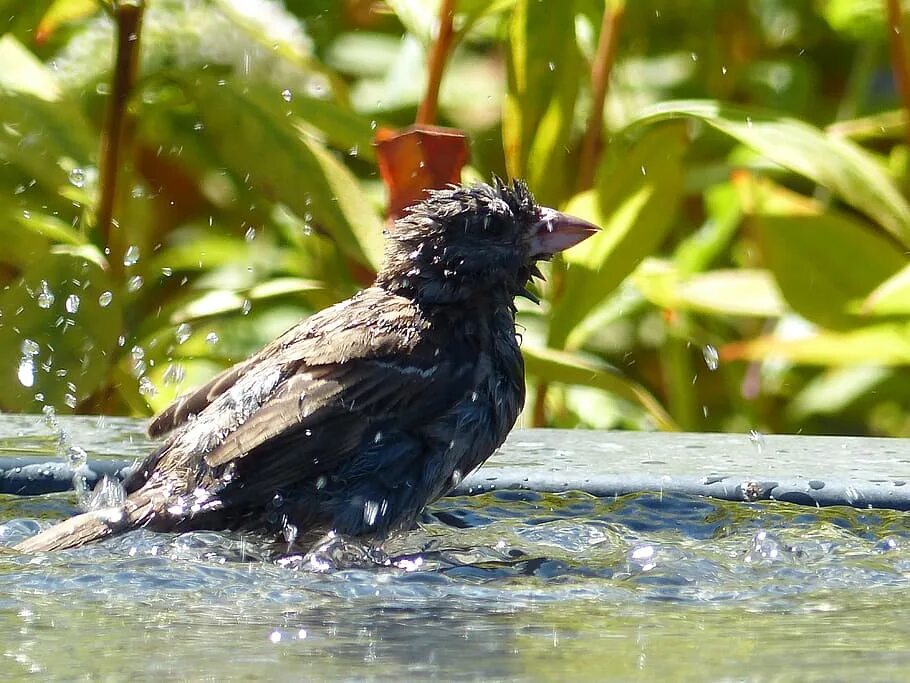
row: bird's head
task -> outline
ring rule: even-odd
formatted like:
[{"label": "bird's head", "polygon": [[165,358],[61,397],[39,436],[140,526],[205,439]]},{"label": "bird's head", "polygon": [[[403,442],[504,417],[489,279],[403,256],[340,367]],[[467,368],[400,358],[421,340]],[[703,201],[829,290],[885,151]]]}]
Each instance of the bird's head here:
[{"label": "bird's head", "polygon": [[530,277],[541,277],[536,263],[580,242],[599,230],[593,224],[537,204],[524,182],[516,180],[509,184],[495,177],[493,185],[481,184],[430,191],[427,198],[411,206],[388,231],[384,263],[376,281],[379,286],[428,304],[464,302],[473,303],[502,303],[520,295],[536,300],[526,289]]}]

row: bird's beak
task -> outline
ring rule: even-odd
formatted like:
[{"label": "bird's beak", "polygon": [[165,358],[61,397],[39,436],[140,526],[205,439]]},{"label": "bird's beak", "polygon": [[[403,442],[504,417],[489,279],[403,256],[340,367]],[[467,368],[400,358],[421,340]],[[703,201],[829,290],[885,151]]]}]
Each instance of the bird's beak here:
[{"label": "bird's beak", "polygon": [[545,257],[567,249],[579,243],[599,231],[598,227],[591,223],[582,219],[562,213],[546,207],[541,207],[538,220],[531,228],[530,251],[531,257]]}]

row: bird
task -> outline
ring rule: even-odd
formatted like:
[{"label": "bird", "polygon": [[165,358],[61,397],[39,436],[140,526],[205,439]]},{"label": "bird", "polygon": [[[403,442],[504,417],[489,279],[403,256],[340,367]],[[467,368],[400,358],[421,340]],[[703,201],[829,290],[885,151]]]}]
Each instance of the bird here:
[{"label": "bird", "polygon": [[455,185],[428,191],[385,229],[384,259],[372,286],[303,320],[257,352],[176,401],[151,421],[148,434],[165,439],[124,481],[126,496],[120,506],[78,514],[17,544],[19,552],[34,553],[76,547],[136,528],[175,532],[202,530],[262,531],[303,545],[333,532],[347,538],[380,539],[393,532],[413,528],[424,507],[447,493],[495,452],[515,424],[525,399],[524,365],[516,329],[516,296],[540,302],[528,288],[533,278],[544,278],[537,263],[581,242],[599,230],[592,223],[537,204],[525,181],[506,181],[494,176],[491,184]]}]

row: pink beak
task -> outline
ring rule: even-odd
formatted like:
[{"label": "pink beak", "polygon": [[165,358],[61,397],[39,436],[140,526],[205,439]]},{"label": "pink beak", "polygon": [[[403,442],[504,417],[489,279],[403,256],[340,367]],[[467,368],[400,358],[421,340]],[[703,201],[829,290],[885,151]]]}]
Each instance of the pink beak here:
[{"label": "pink beak", "polygon": [[546,207],[541,207],[539,215],[539,221],[532,226],[532,235],[530,241],[530,256],[535,257],[544,257],[567,249],[579,243],[598,232],[599,228],[593,224],[582,219],[562,213]]}]

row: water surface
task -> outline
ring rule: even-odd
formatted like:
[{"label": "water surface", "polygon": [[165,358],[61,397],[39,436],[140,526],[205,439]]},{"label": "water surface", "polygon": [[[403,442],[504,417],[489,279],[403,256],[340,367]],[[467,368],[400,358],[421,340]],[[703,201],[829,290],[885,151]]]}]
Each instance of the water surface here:
[{"label": "water surface", "polygon": [[[439,679],[741,680],[756,681],[901,680],[910,665],[910,522],[906,513],[834,507],[818,509],[771,502],[737,503],[653,492],[601,499],[579,492],[548,494],[524,491],[494,491],[482,495],[445,498],[427,512],[418,531],[389,540],[380,553],[335,542],[308,558],[276,562],[264,559],[269,547],[260,539],[219,533],[161,534],[139,531],[87,548],[31,558],[0,549],[0,679],[162,680]],[[0,496],[0,544],[8,545],[77,510],[73,493],[31,498]],[[94,456],[136,457],[148,448],[136,422],[106,419],[100,427],[93,421],[62,421],[70,439]],[[54,453],[56,440],[39,419],[22,420],[0,437],[0,453]]]}]

